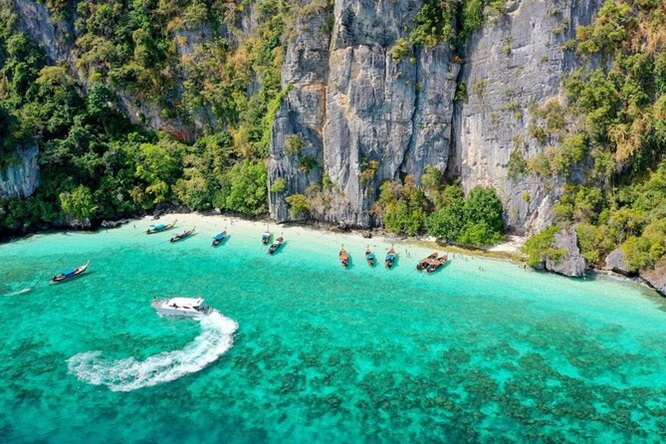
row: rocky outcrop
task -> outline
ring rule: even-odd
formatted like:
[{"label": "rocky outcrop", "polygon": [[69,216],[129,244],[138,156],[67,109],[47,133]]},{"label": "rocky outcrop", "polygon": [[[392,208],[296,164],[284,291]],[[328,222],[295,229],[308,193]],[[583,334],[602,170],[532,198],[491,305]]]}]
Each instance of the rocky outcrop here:
[{"label": "rocky outcrop", "polygon": [[38,160],[38,149],[35,143],[27,147],[18,149],[16,152],[17,161],[9,166],[0,170],[0,197],[7,197],[16,196],[24,198],[30,197],[40,183],[40,178]]},{"label": "rocky outcrop", "polygon": [[663,258],[659,261],[658,261],[654,268],[650,270],[641,273],[641,277],[644,279],[663,296],[666,296],[666,258]]},{"label": "rocky outcrop", "polygon": [[554,244],[554,249],[565,251],[564,255],[560,257],[556,262],[548,258],[545,263],[545,268],[550,271],[570,277],[580,277],[584,276],[587,268],[586,260],[581,255],[578,245],[576,232],[574,226],[570,226],[562,229],[555,235]]},{"label": "rocky outcrop", "polygon": [[[327,221],[350,226],[369,226],[371,222],[369,210],[375,198],[379,181],[386,179],[397,179],[401,173],[412,174],[418,180],[429,163],[444,171],[448,163],[455,82],[460,66],[452,62],[452,55],[447,45],[429,49],[419,49],[399,59],[392,57],[390,50],[399,38],[405,38],[414,16],[421,6],[420,1],[398,2],[383,0],[376,2],[360,2],[356,0],[342,0],[335,3],[333,33],[329,38],[316,32],[300,33],[289,45],[283,71],[283,82],[293,86],[273,128],[269,179],[272,183],[281,176],[288,184],[284,195],[304,191],[308,184],[324,176],[332,182],[334,189],[321,216]],[[284,158],[286,138],[292,133],[301,136],[305,143],[304,155],[318,160],[318,171],[306,173],[295,168],[297,160]],[[280,196],[271,194],[271,215],[278,220],[287,219],[287,210]],[[375,173],[362,176],[374,160],[379,163]],[[319,100],[317,107],[310,100]]]},{"label": "rocky outcrop", "polygon": [[[30,39],[44,49],[49,59],[54,63],[66,65],[70,74],[78,80],[84,88],[88,88],[89,82],[86,73],[77,66],[75,58],[77,35],[72,21],[58,19],[50,15],[45,3],[32,0],[11,0],[1,5],[10,4],[18,16],[20,29],[28,35]],[[195,130],[187,125],[179,119],[167,119],[163,117],[163,110],[155,104],[137,101],[130,91],[117,90],[118,105],[134,124],[145,124],[169,134],[180,140],[192,138]],[[179,54],[189,51],[191,42],[187,39],[196,32],[192,31],[188,34],[175,34],[174,42]],[[208,36],[209,32],[207,28],[197,31],[199,36]],[[194,116],[197,124],[203,125],[203,119],[199,116]]]},{"label": "rocky outcrop", "polygon": [[632,270],[628,263],[622,250],[619,247],[614,250],[606,257],[605,262],[607,268],[613,271],[624,275],[628,275],[632,274]]},{"label": "rocky outcrop", "polygon": [[45,2],[38,2],[31,0],[13,0],[16,10],[20,19],[20,25],[22,30],[35,42],[45,50],[49,59],[53,61],[61,61],[66,62],[69,66],[74,66],[74,58],[72,52],[73,44],[73,26],[66,21],[53,19],[49,13]]},{"label": "rocky outcrop", "polygon": [[527,157],[545,149],[528,136],[530,116],[527,110],[530,103],[541,107],[549,100],[562,100],[561,76],[575,67],[573,55],[562,48],[563,43],[575,37],[575,26],[589,24],[600,2],[596,0],[582,0],[567,2],[556,0],[533,1],[513,0],[505,4],[504,14],[487,22],[482,29],[473,35],[465,56],[465,62],[459,82],[466,85],[468,101],[460,103],[454,120],[455,162],[451,169],[455,175],[459,175],[466,191],[477,185],[494,186],[505,206],[507,225],[518,233],[538,231],[551,224],[550,209],[559,195],[560,181],[533,175],[525,175],[514,180],[508,177],[509,156],[513,150],[519,150]]},{"label": "rocky outcrop", "polygon": [[[285,189],[278,193],[269,191],[269,205],[272,217],[279,222],[289,219],[288,209],[283,197],[298,193],[305,193],[310,182],[318,182],[322,180],[324,144],[322,130],[326,116],[326,83],[328,76],[328,65],[330,34],[325,31],[325,23],[332,17],[332,11],[326,8],[320,8],[300,16],[295,26],[294,37],[288,46],[282,71],[282,83],[285,88],[291,88],[277,114],[273,124],[268,177],[270,186],[279,178],[285,179]],[[298,165],[306,158],[316,161],[317,167],[306,169]],[[289,152],[286,147],[289,138],[301,147],[297,152]]]}]

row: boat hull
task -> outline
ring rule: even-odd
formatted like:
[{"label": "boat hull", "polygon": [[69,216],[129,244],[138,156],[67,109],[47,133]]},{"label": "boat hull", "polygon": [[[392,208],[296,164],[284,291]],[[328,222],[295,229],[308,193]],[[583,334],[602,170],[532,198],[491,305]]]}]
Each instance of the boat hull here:
[{"label": "boat hull", "polygon": [[157,313],[164,316],[185,317],[199,317],[204,316],[208,313],[204,312],[196,311],[181,309],[165,307],[156,307]]}]

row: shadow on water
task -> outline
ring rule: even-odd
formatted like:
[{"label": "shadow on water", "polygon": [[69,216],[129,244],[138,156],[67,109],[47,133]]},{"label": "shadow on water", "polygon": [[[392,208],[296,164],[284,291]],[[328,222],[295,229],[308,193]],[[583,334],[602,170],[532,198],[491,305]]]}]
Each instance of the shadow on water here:
[{"label": "shadow on water", "polygon": [[51,277],[48,279],[49,283],[57,286],[76,281],[79,281],[87,276],[93,275],[97,273],[96,271],[92,270],[91,271],[87,271],[76,276],[72,278],[61,281],[57,283],[53,282]]},{"label": "shadow on water", "polygon": [[195,232],[186,237],[172,242],[170,239],[170,243],[177,244],[182,243],[187,240],[199,235],[199,233]]},{"label": "shadow on water", "polygon": [[269,256],[275,256],[280,255],[289,242],[287,241],[282,241],[280,245],[276,251],[271,254],[269,252]]},{"label": "shadow on water", "polygon": [[386,266],[386,255],[384,258],[383,264],[387,271],[390,271],[394,269],[399,265],[400,259],[400,255],[396,253],[395,256],[395,258],[391,267],[390,268]]},{"label": "shadow on water", "polygon": [[[226,245],[227,241],[228,238],[232,236],[229,234],[228,234],[216,245],[211,245],[215,248]],[[214,237],[210,239],[214,240]]]}]

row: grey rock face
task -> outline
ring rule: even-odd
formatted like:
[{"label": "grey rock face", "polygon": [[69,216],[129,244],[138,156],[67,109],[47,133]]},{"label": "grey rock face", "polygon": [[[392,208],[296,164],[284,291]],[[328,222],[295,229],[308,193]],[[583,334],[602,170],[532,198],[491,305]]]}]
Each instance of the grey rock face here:
[{"label": "grey rock face", "polygon": [[75,63],[71,51],[73,47],[73,29],[67,22],[52,19],[46,7],[45,3],[28,0],[13,0],[20,19],[20,24],[21,28],[31,39],[42,47],[46,51],[48,58],[54,61],[58,60],[67,62],[71,67]]},{"label": "grey rock face", "polygon": [[561,230],[555,234],[555,248],[566,250],[565,254],[557,263],[547,259],[545,266],[547,270],[570,277],[580,277],[584,276],[587,267],[585,259],[581,256],[577,241],[576,231],[572,225]]},{"label": "grey rock face", "polygon": [[618,247],[609,254],[605,259],[606,267],[616,272],[627,275],[631,274],[631,270],[621,249]]},{"label": "grey rock face", "polygon": [[[326,21],[331,17],[332,11],[320,10],[309,14],[301,15],[295,26],[294,37],[288,46],[282,72],[283,87],[290,85],[292,89],[286,96],[273,124],[268,172],[269,190],[269,206],[272,217],[279,222],[289,219],[288,208],[283,197],[298,193],[305,193],[309,183],[321,181],[323,165],[323,144],[322,130],[326,115],[326,81],[328,74],[328,50],[330,42],[330,34],[324,31]],[[299,154],[291,154],[284,151],[289,137],[300,140],[302,147]],[[299,159],[306,156],[315,160],[318,166],[307,171],[299,167]],[[270,192],[270,187],[279,177],[286,181],[286,186],[283,192],[278,193]]]},{"label": "grey rock face", "polygon": [[652,270],[641,273],[641,277],[642,277],[654,288],[663,296],[666,296],[666,258],[662,258],[655,266]]},{"label": "grey rock face", "polygon": [[546,148],[529,137],[527,130],[530,122],[528,107],[531,103],[542,106],[549,100],[564,101],[560,83],[562,75],[575,67],[573,56],[562,49],[563,42],[575,37],[575,26],[590,23],[599,0],[584,0],[569,2],[560,2],[556,0],[533,1],[515,0],[505,6],[505,14],[494,23],[490,22],[473,36],[465,56],[466,60],[460,80],[466,84],[469,97],[467,103],[462,103],[454,119],[456,159],[453,171],[461,176],[463,187],[467,191],[476,185],[493,186],[504,203],[508,225],[519,233],[539,231],[551,223],[550,209],[559,195],[560,181],[528,174],[514,181],[508,177],[508,158],[514,149],[524,150],[526,158]]},{"label": "grey rock face", "polygon": [[[51,16],[44,3],[33,0],[12,0],[14,9],[19,18],[19,28],[24,32],[35,42],[44,49],[49,59],[54,62],[63,63],[67,66],[70,74],[76,78],[86,89],[89,85],[87,75],[76,66],[74,55],[77,37],[73,24],[65,20],[58,20]],[[180,119],[164,119],[158,106],[148,103],[140,103],[127,91],[117,90],[118,105],[135,124],[144,123],[154,128],[168,133],[181,140],[191,138],[196,129],[188,127]],[[179,55],[191,50],[192,39],[195,34],[200,38],[207,38],[210,33],[207,27],[202,29],[183,34],[176,34],[174,38]],[[201,116],[193,116],[201,127],[205,123]]]},{"label": "grey rock face", "polygon": [[28,147],[16,150],[19,161],[15,164],[0,170],[0,197],[7,197],[16,196],[24,198],[30,197],[38,186],[40,182],[39,166],[37,161],[38,151],[37,145],[33,144]]},{"label": "grey rock face", "polygon": [[[369,210],[375,198],[379,182],[385,179],[396,179],[401,172],[414,175],[419,180],[427,164],[432,164],[444,171],[448,162],[455,83],[460,67],[451,61],[452,56],[448,47],[441,46],[431,49],[422,49],[396,61],[389,52],[398,38],[407,38],[407,29],[422,4],[418,1],[407,2],[342,0],[335,3],[333,32],[330,39],[316,32],[300,33],[289,45],[283,72],[283,83],[294,85],[273,126],[269,178],[271,182],[282,176],[288,183],[285,195],[304,191],[308,184],[326,175],[336,187],[327,197],[327,207],[315,215],[326,221],[348,226],[369,226],[371,222]],[[287,136],[293,132],[305,140],[305,155],[318,159],[319,169],[308,177],[295,169],[294,159],[285,159],[284,146]],[[274,219],[285,220],[288,216],[286,206],[281,198],[271,193],[270,209]],[[380,163],[374,177],[361,181],[361,174],[373,160]],[[322,100],[319,107],[307,102],[316,99]]]}]

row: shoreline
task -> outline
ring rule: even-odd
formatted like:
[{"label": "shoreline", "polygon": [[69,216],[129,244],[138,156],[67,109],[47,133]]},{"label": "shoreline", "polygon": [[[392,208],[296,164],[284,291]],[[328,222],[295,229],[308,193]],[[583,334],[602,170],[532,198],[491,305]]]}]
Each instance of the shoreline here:
[{"label": "shoreline", "polygon": [[[149,224],[156,221],[170,222],[176,218],[183,229],[191,228],[183,225],[191,225],[211,230],[220,229],[237,224],[254,225],[261,231],[263,226],[273,227],[272,232],[277,233],[280,228],[330,235],[346,235],[361,241],[407,245],[425,249],[444,250],[455,257],[456,254],[473,258],[497,260],[527,267],[520,249],[527,237],[509,235],[505,242],[486,248],[468,248],[452,245],[439,244],[436,239],[429,236],[418,236],[396,235],[377,228],[371,229],[342,229],[336,225],[318,221],[314,223],[292,222],[279,223],[264,217],[254,219],[212,211],[206,213],[194,212],[176,213],[165,213],[158,215],[147,215],[140,217],[119,219],[120,224],[108,227],[100,226],[94,229],[58,228],[49,228],[18,237],[12,237],[0,243],[17,241],[30,238],[34,235],[73,232],[96,234],[101,231],[113,230],[141,222]],[[610,270],[590,268],[588,272],[589,277],[603,276],[619,282],[630,283],[655,292],[662,297],[666,297],[640,277],[628,277]],[[562,275],[549,271],[533,270],[538,272],[558,276]]]}]

